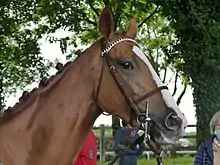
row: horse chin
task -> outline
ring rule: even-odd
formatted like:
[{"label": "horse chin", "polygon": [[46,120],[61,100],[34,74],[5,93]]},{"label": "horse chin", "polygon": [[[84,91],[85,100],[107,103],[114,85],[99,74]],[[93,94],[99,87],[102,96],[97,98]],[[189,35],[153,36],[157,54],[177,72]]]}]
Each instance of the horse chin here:
[{"label": "horse chin", "polygon": [[159,147],[160,147],[165,143],[172,144],[176,141],[174,140],[176,139],[167,137],[165,133],[163,133],[163,131],[158,127],[154,124],[152,126],[151,124],[150,131],[150,136],[152,141]]},{"label": "horse chin", "polygon": [[173,144],[177,141],[182,137],[182,133],[180,132],[181,130],[172,131],[165,129],[160,129],[160,134],[163,139],[163,143]]},{"label": "horse chin", "polygon": [[163,140],[163,143],[173,144],[174,143],[176,139],[172,138],[168,138],[166,135],[161,132],[161,136]]},{"label": "horse chin", "polygon": [[161,135],[160,131],[156,126],[155,124],[151,124],[150,126],[149,124],[150,137],[153,142],[158,146],[161,146],[163,141],[163,137]]}]

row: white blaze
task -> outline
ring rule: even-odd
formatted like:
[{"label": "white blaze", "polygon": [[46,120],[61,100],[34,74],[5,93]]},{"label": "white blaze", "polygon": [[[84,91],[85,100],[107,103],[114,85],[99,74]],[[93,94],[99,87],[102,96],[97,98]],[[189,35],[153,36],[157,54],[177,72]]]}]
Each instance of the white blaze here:
[{"label": "white blaze", "polygon": [[[183,126],[185,126],[187,125],[187,121],[185,117],[182,113],[178,106],[177,105],[174,99],[169,91],[170,90],[164,89],[162,90],[161,91],[162,95],[165,102],[168,107],[174,110],[177,114],[183,121]],[[159,77],[153,68],[151,64],[146,56],[139,47],[135,46],[133,46],[133,51],[139,58],[143,60],[143,61],[148,67],[151,73],[154,80],[158,87],[162,86],[164,85],[162,81],[161,81]]]}]

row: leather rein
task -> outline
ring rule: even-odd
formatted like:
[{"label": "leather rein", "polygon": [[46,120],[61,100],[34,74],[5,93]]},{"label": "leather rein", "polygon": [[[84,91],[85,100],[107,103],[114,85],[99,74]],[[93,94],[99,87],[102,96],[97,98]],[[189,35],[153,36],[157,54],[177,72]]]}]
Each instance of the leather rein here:
[{"label": "leather rein", "polygon": [[[148,128],[148,123],[152,120],[149,118],[149,114],[148,107],[149,102],[148,100],[146,104],[147,108],[145,113],[141,112],[137,105],[137,103],[139,103],[154,95],[162,90],[168,89],[168,87],[166,86],[161,86],[148,92],[136,99],[134,99],[132,98],[127,90],[125,80],[121,77],[116,68],[110,59],[109,52],[115,45],[124,41],[129,41],[134,43],[137,45],[138,45],[136,41],[132,39],[128,38],[122,38],[113,42],[108,46],[104,45],[106,48],[102,50],[102,55],[104,59],[105,59],[111,73],[111,74],[115,80],[121,91],[125,97],[131,108],[136,114],[138,118],[139,124],[139,126],[137,126],[133,127],[133,131],[131,132],[131,136],[133,133],[137,133],[140,129],[144,124],[145,132],[145,137],[144,139],[149,146],[151,150],[155,153],[157,160],[158,165],[162,165],[162,152],[158,149],[156,145],[150,138],[150,136]],[[130,147],[128,146],[130,145],[128,142],[126,146]],[[102,72],[101,74],[101,80],[102,78]]]}]

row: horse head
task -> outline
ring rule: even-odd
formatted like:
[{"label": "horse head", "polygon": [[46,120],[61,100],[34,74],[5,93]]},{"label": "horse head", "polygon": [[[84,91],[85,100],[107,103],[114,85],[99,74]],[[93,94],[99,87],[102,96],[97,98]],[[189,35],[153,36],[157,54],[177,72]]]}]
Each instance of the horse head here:
[{"label": "horse head", "polygon": [[122,32],[116,31],[112,12],[110,7],[106,7],[102,12],[99,18],[99,30],[102,37],[102,51],[103,65],[99,80],[96,88],[98,106],[104,111],[118,116],[126,122],[134,126],[137,120],[137,117],[146,111],[146,102],[149,102],[149,116],[153,122],[150,130],[153,134],[155,141],[172,142],[183,135],[187,122],[185,117],[178,107],[168,89],[162,82],[153,68],[144,52],[140,48],[134,39],[136,37],[138,29],[136,20],[131,18],[127,30]]}]

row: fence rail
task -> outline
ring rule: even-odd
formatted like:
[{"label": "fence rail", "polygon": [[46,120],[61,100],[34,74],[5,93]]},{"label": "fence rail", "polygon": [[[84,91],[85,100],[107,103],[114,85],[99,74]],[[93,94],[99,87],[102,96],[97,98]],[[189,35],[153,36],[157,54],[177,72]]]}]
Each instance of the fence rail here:
[{"label": "fence rail", "polygon": [[[113,147],[114,141],[112,134],[112,128],[107,126],[101,125],[98,127],[94,127],[93,129],[95,133],[97,139],[98,145],[98,150],[99,148],[98,154],[100,161],[103,162],[106,160],[106,157],[111,157],[115,155],[113,151]],[[184,155],[186,154],[193,155],[196,153],[196,144],[194,144],[190,146],[185,146],[184,148],[182,145],[181,147],[179,143],[176,144],[172,145],[169,150],[165,151],[167,156],[172,155],[174,151],[176,155]],[[149,159],[152,155],[153,157],[153,153],[148,147],[145,152],[144,151],[143,156],[147,157]],[[183,136],[184,139],[194,139],[196,138],[196,134],[191,135],[193,134]],[[186,127],[196,127],[196,125],[189,125]],[[163,144],[166,146],[171,145],[169,144]]]}]

